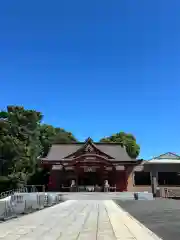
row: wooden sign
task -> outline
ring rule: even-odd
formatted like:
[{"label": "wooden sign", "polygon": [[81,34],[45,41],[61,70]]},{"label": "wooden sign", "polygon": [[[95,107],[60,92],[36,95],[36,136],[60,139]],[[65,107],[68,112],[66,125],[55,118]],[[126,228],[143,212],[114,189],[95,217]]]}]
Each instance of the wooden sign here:
[{"label": "wooden sign", "polygon": [[52,170],[61,170],[62,168],[62,166],[60,165],[53,165],[52,168]]},{"label": "wooden sign", "polygon": [[96,169],[100,167],[90,166],[84,166],[86,167],[82,167],[84,168],[84,172],[96,172]]},{"label": "wooden sign", "polygon": [[116,166],[116,170],[122,170],[120,171],[125,170],[125,167],[121,165],[122,166]]},{"label": "wooden sign", "polygon": [[74,170],[74,167],[73,167],[69,166],[71,167],[66,167],[65,170]]},{"label": "wooden sign", "polygon": [[112,169],[112,167],[105,167],[105,168],[107,171],[111,171]]}]

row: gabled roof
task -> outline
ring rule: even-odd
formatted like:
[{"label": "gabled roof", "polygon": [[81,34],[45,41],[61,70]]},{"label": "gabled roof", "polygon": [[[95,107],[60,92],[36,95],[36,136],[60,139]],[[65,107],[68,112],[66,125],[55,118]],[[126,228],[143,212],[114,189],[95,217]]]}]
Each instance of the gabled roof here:
[{"label": "gabled roof", "polygon": [[176,154],[171,152],[167,152],[167,153],[162,154],[154,158],[155,159],[180,159],[180,156]]},{"label": "gabled roof", "polygon": [[105,152],[100,150],[93,142],[91,138],[88,138],[82,146],[76,151],[65,157],[65,159],[71,158],[72,157],[79,153],[82,153],[80,152],[84,151],[88,153],[97,152],[101,155],[107,156],[105,157],[109,159],[113,159],[115,158],[111,156]]},{"label": "gabled roof", "polygon": [[41,159],[44,161],[52,161],[71,160],[69,157],[78,151],[79,151],[84,147],[90,144],[100,151],[101,152],[110,157],[107,158],[111,161],[128,161],[132,162],[132,161],[136,162],[138,160],[134,159],[131,159],[127,153],[125,148],[120,145],[121,144],[113,143],[93,143],[91,139],[89,138],[84,142],[79,143],[63,144],[56,144],[52,145],[52,146],[47,156],[48,157]]},{"label": "gabled roof", "polygon": [[156,163],[169,164],[180,163],[180,156],[171,152],[167,152],[167,153],[162,154],[146,162],[146,164]]}]

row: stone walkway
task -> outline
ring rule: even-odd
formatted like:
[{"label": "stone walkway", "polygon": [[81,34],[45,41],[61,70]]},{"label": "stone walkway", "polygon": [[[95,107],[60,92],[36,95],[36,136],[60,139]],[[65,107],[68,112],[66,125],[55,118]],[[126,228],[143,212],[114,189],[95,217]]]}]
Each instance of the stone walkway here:
[{"label": "stone walkway", "polygon": [[92,200],[83,200],[79,201],[75,200],[70,200],[53,207],[15,219],[0,224],[0,239],[7,240],[35,240],[39,239],[44,240],[134,240],[151,240],[156,239],[156,240],[160,239],[121,209],[111,200],[102,201]]}]

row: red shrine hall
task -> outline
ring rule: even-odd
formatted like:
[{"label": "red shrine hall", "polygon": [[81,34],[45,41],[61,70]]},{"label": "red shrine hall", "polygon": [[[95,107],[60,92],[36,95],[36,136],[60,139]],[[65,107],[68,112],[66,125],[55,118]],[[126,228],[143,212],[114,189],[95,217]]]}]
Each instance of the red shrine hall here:
[{"label": "red shrine hall", "polygon": [[41,159],[42,166],[49,169],[50,173],[48,187],[48,191],[70,191],[73,184],[74,188],[74,191],[79,191],[89,186],[94,186],[99,187],[100,191],[103,191],[105,182],[108,182],[110,189],[116,189],[116,191],[127,191],[128,180],[128,176],[134,166],[138,165],[142,161],[135,159],[131,159],[128,155],[125,148],[119,144],[115,143],[94,143],[90,137],[85,142],[81,143],[61,144],[53,144],[47,156],[47,157]]}]

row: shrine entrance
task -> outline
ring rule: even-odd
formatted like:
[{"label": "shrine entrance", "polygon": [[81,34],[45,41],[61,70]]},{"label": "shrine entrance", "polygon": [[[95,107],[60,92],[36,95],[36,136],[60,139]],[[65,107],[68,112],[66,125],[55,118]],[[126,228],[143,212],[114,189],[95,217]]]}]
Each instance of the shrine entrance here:
[{"label": "shrine entrance", "polygon": [[102,185],[103,184],[101,179],[98,173],[96,172],[85,172],[84,174],[78,177],[78,185],[81,186],[81,185],[88,186]]},{"label": "shrine entrance", "polygon": [[[91,188],[101,188],[103,191],[105,180],[109,182],[109,183],[113,183],[114,177],[115,174],[113,174],[114,172],[112,168],[109,171],[105,168],[107,167],[106,164],[98,163],[96,162],[92,163],[87,163],[85,164],[81,162],[80,162],[76,165],[75,169],[76,173],[76,179],[77,187],[81,189],[90,187]],[[100,191],[100,189],[97,190]]]}]

